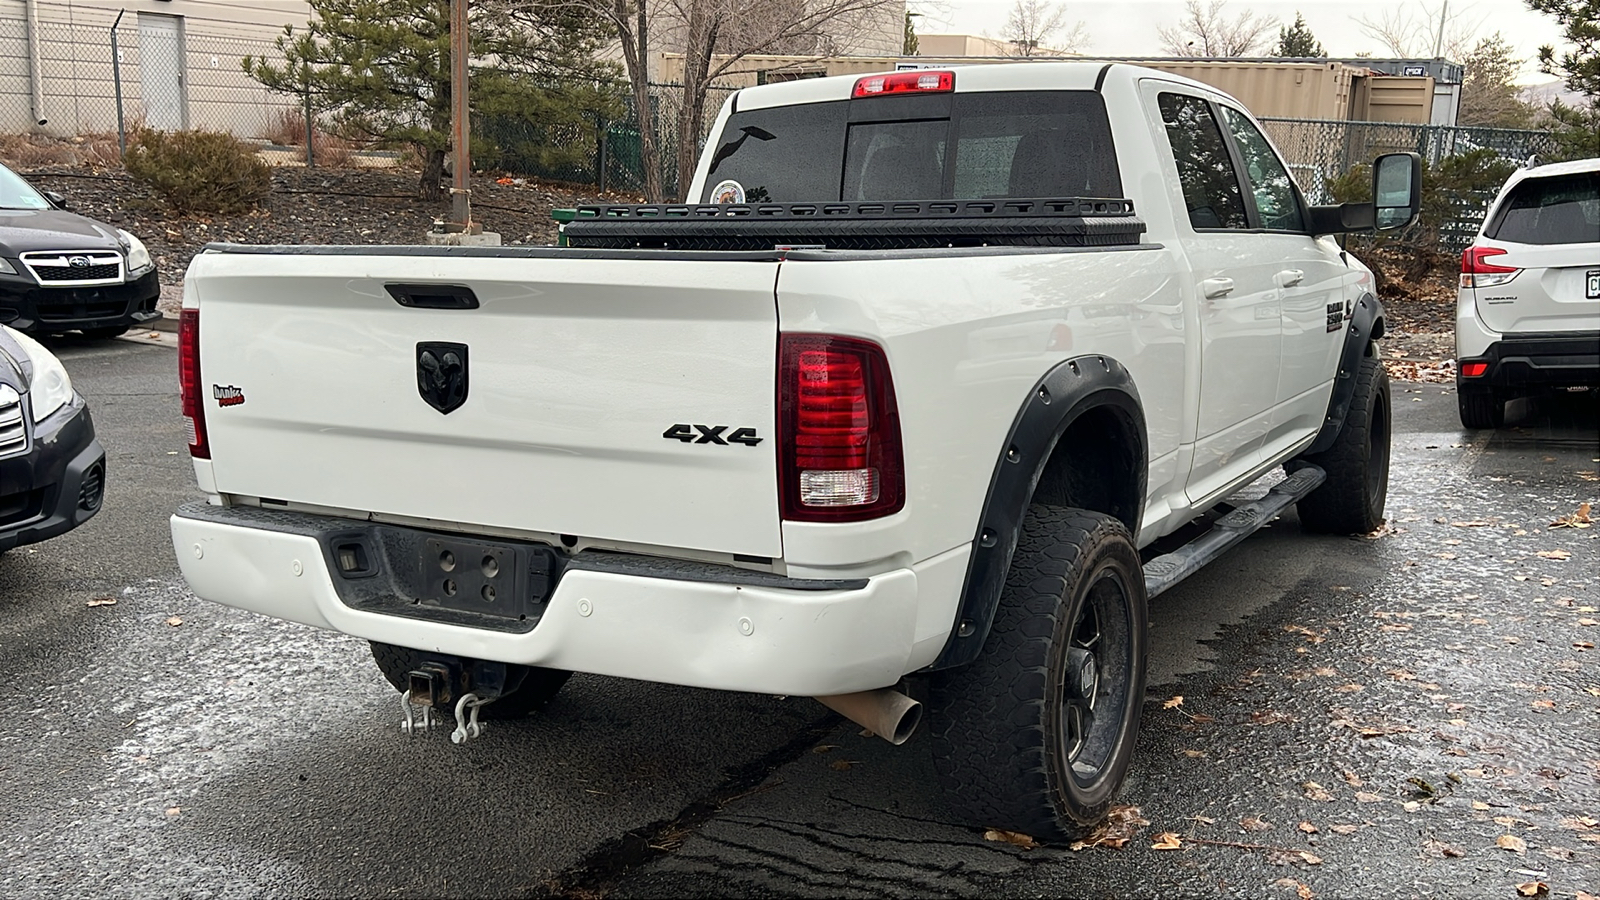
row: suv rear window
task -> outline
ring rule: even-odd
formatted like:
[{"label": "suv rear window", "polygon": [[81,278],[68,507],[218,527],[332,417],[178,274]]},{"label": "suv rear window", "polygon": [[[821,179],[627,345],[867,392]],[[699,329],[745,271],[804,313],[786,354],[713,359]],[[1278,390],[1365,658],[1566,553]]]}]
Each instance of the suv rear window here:
[{"label": "suv rear window", "polygon": [[1516,185],[1505,199],[1486,234],[1490,238],[1510,242],[1544,245],[1574,243],[1600,242],[1600,173],[1577,173],[1572,175],[1529,178]]},{"label": "suv rear window", "polygon": [[736,112],[728,121],[708,175],[701,202],[710,202],[714,187],[729,179],[741,184],[748,202],[800,202],[853,200],[905,200],[1040,197],[1122,197],[1122,190],[1103,99],[1090,91],[954,93],[939,111],[920,103],[911,116],[892,113],[912,108],[881,97]]}]

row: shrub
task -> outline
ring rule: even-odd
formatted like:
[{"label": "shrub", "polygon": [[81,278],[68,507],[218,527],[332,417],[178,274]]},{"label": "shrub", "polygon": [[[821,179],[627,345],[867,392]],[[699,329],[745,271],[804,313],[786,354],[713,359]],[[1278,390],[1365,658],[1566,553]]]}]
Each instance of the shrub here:
[{"label": "shrub", "polygon": [[[324,130],[319,120],[313,132],[313,152],[315,165],[329,167],[347,167],[353,165],[353,151],[359,147],[358,143]],[[261,136],[279,146],[303,148],[306,137],[306,126],[304,113],[298,108],[289,107],[276,110],[267,128]]]},{"label": "shrub", "polygon": [[236,213],[250,210],[266,197],[270,189],[270,169],[247,144],[227,133],[199,130],[167,132],[142,129],[131,136],[124,167],[133,181],[149,189],[172,210],[182,213]]}]

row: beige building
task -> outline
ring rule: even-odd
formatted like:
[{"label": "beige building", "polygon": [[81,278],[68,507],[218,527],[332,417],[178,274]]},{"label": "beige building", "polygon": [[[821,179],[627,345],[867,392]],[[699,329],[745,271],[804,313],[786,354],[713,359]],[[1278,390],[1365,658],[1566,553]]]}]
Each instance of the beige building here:
[{"label": "beige building", "polygon": [[[1237,97],[1255,116],[1426,124],[1433,120],[1434,82],[1430,76],[1390,76],[1341,61],[1312,61],[1144,59],[1115,59],[1198,80]],[[871,73],[906,68],[931,68],[990,63],[1018,63],[1061,61],[1062,57],[988,57],[936,56],[924,53],[914,57],[860,57],[750,56],[740,60],[718,85],[731,88],[800,78]],[[667,82],[682,76],[682,55],[664,54],[661,70]],[[1092,57],[1069,57],[1077,61],[1097,61]]]},{"label": "beige building", "polygon": [[[163,129],[205,127],[251,137],[267,134],[278,112],[295,107],[295,99],[267,92],[243,73],[240,62],[246,55],[277,57],[273,42],[286,24],[304,25],[310,9],[303,0],[0,0],[0,132],[32,130],[55,134],[111,132],[117,129],[116,74],[120,74],[125,119],[130,126],[139,121]],[[114,51],[111,28],[121,12]]]}]

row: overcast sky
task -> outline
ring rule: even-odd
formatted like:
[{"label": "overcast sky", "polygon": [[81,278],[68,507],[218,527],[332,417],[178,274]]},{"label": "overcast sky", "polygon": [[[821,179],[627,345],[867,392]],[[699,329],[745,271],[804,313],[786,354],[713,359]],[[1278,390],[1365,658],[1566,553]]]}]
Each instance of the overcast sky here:
[{"label": "overcast sky", "polygon": [[[1231,18],[1245,9],[1271,17],[1285,24],[1293,23],[1297,10],[1331,56],[1352,56],[1364,50],[1380,56],[1387,54],[1381,44],[1361,32],[1358,17],[1378,21],[1385,13],[1403,9],[1417,19],[1431,13],[1436,23],[1441,0],[1229,0],[1223,12]],[[1161,49],[1156,27],[1177,22],[1184,10],[1183,0],[1065,0],[1066,22],[1084,21],[1090,41],[1082,52],[1111,56],[1159,55]],[[1486,36],[1499,30],[1525,59],[1523,83],[1537,83],[1552,80],[1538,71],[1533,61],[1540,44],[1560,44],[1560,32],[1553,19],[1529,10],[1523,0],[1449,0],[1449,14],[1453,24]],[[918,32],[987,34],[999,37],[1013,0],[911,0],[912,11],[924,11],[928,18],[918,23]]]}]

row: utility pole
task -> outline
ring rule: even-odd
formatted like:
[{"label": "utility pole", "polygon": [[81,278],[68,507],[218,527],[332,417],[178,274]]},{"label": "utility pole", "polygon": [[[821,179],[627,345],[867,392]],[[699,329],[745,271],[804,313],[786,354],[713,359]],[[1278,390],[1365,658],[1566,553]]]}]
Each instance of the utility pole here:
[{"label": "utility pole", "polygon": [[1448,9],[1448,0],[1442,0],[1439,24],[1437,33],[1435,46],[1433,55],[1435,59],[1441,58],[1443,40],[1446,26]]},{"label": "utility pole", "polygon": [[454,159],[451,193],[451,230],[468,234],[479,234],[482,228],[471,220],[470,187],[469,57],[470,53],[468,0],[451,0],[451,68],[452,136]]}]

